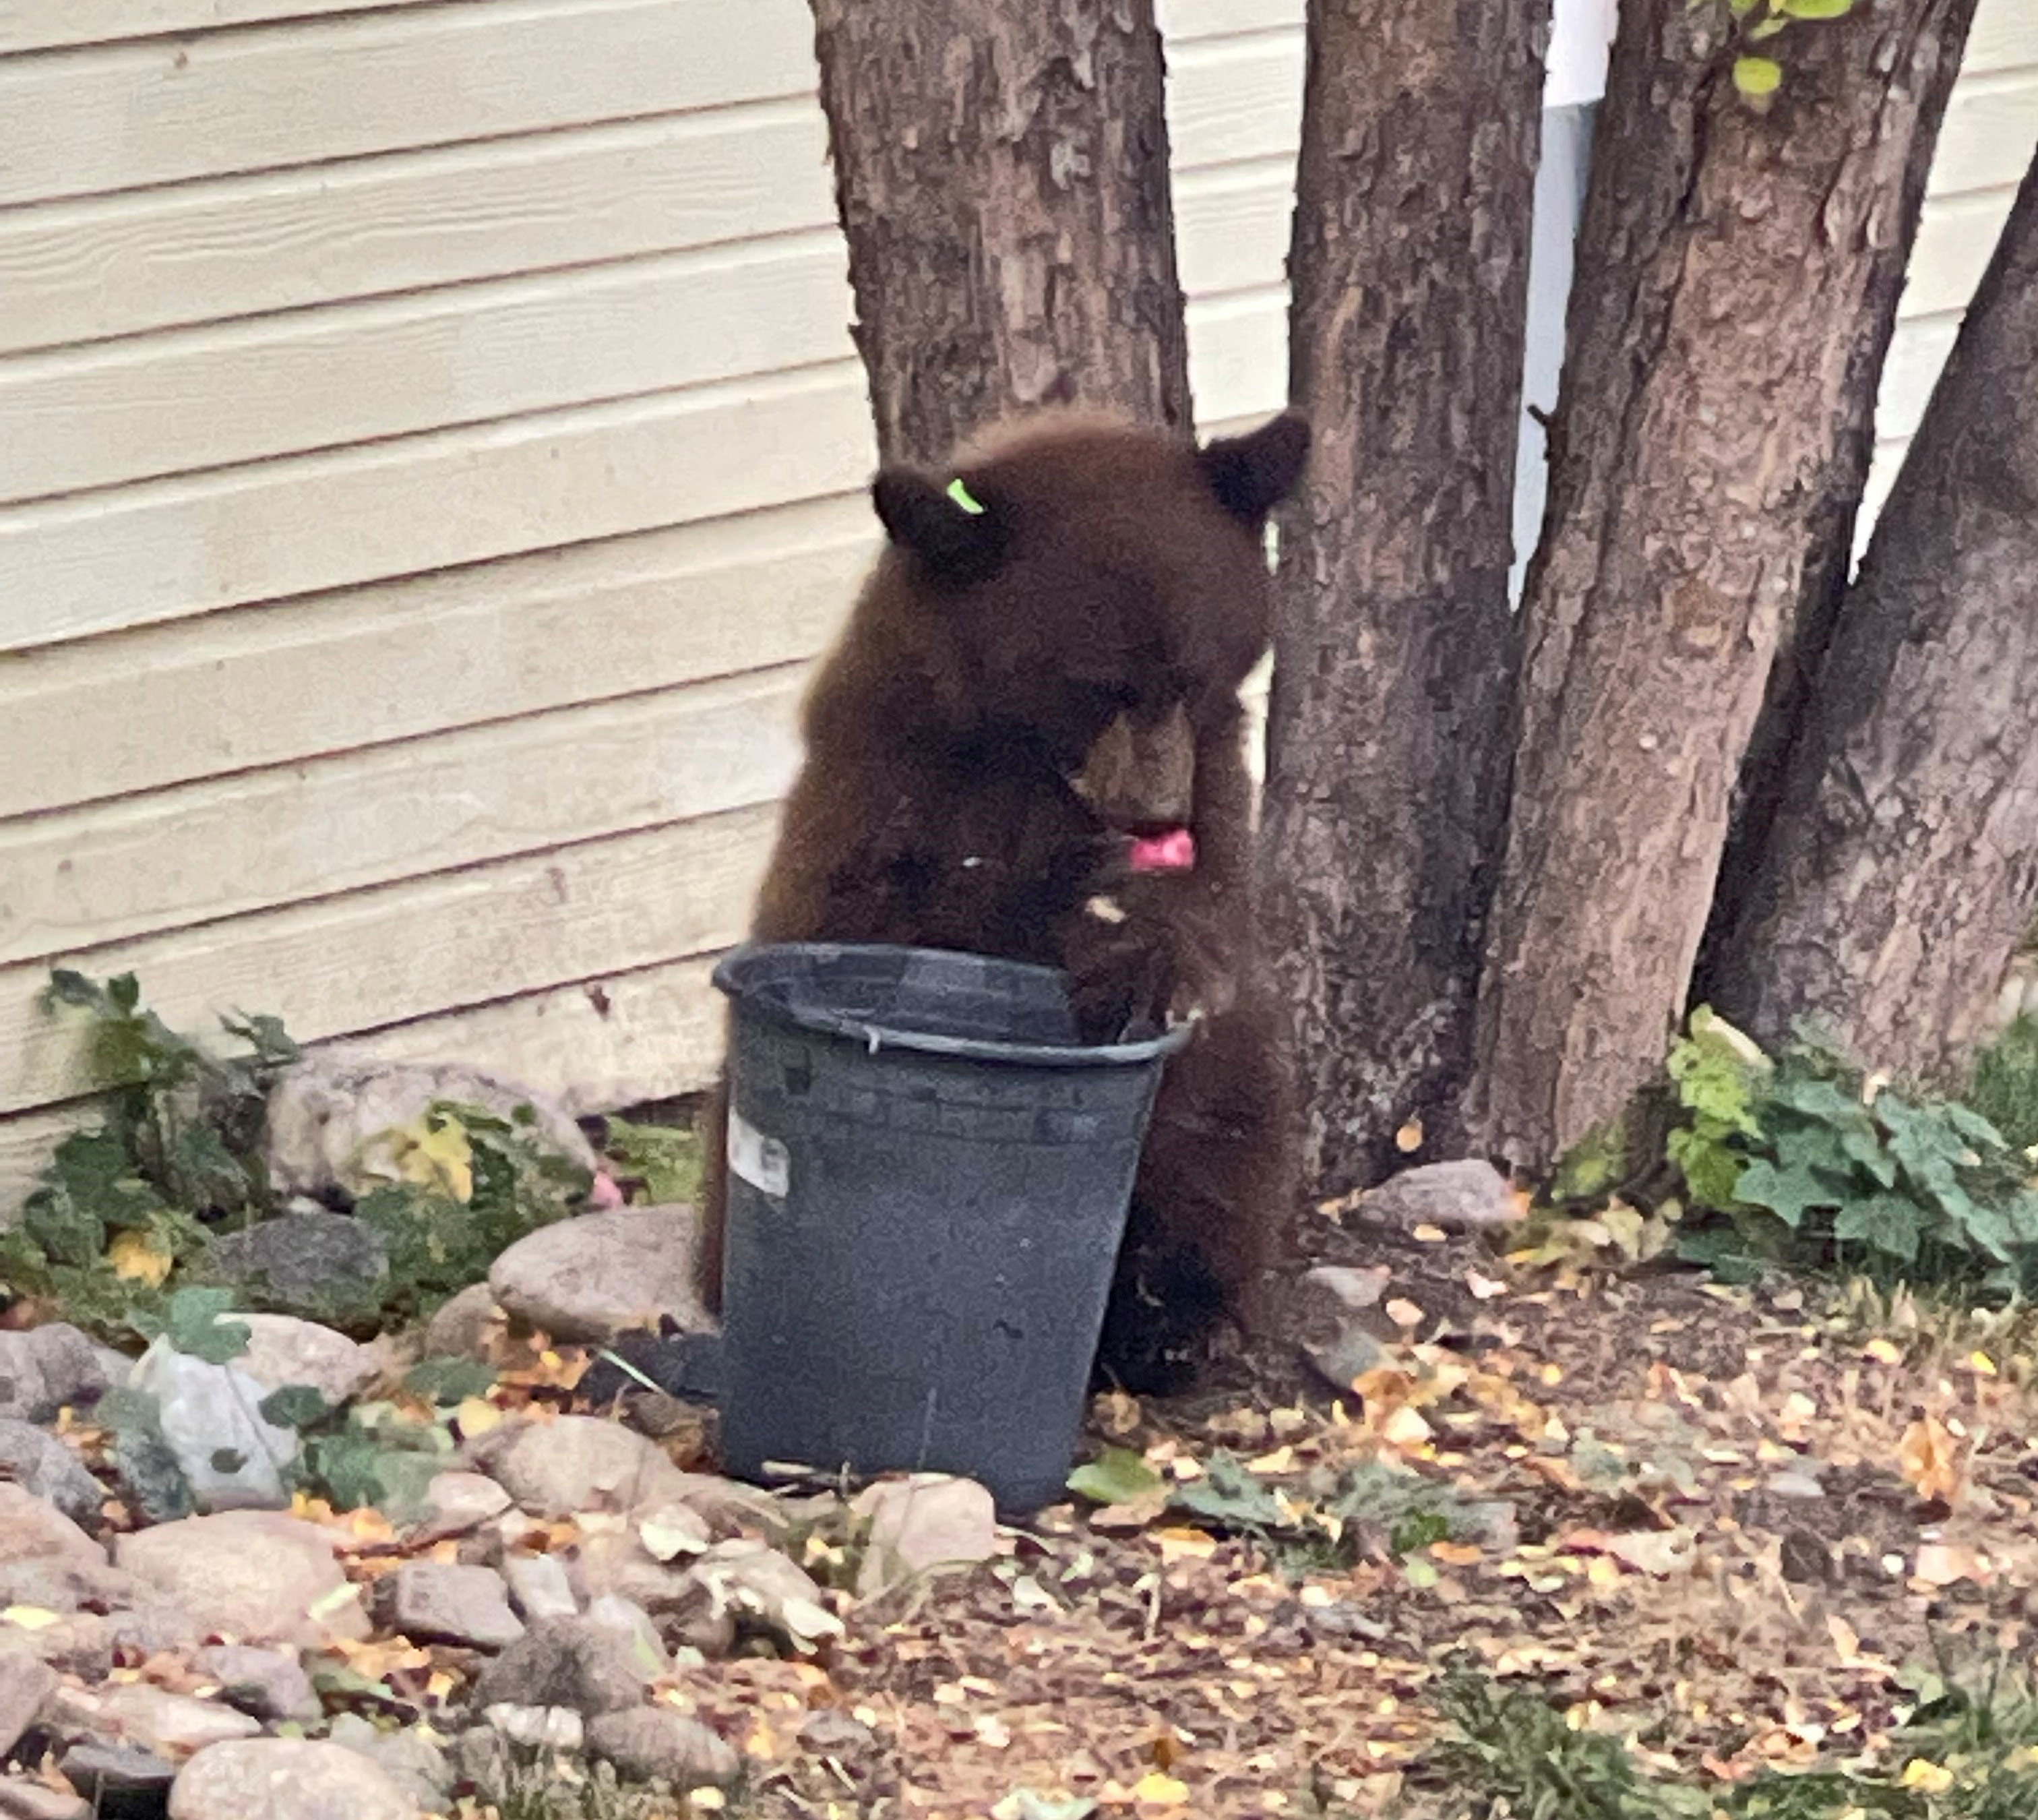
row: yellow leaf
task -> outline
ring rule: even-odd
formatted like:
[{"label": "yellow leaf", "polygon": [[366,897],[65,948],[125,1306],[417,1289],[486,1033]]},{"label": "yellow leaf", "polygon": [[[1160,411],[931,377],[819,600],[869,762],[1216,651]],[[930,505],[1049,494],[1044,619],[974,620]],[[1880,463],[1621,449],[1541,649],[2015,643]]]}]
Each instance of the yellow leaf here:
[{"label": "yellow leaf", "polygon": [[1898,1464],[1903,1477],[1922,1499],[1951,1503],[1957,1498],[1962,1482],[1954,1439],[1945,1424],[1928,1414],[1911,1424],[1900,1442]]},{"label": "yellow leaf", "polygon": [[1919,1789],[1931,1794],[1943,1793],[1951,1787],[1953,1779],[1952,1773],[1944,1766],[1922,1758],[1913,1758],[1907,1763],[1899,1779],[1900,1786],[1909,1789]]},{"label": "yellow leaf", "polygon": [[1781,84],[1782,72],[1780,65],[1769,58],[1743,55],[1736,60],[1731,74],[1735,87],[1741,94],[1753,100],[1772,95]]},{"label": "yellow leaf", "polygon": [[1152,1771],[1142,1776],[1132,1790],[1133,1800],[1138,1804],[1169,1807],[1181,1805],[1187,1801],[1189,1791],[1185,1783],[1158,1771]]},{"label": "yellow leaf", "polygon": [[463,1437],[472,1439],[489,1432],[500,1424],[503,1418],[502,1411],[481,1397],[468,1397],[461,1401],[456,1411],[456,1420]]},{"label": "yellow leaf", "polygon": [[1902,1354],[1899,1348],[1887,1338],[1878,1336],[1869,1340],[1863,1349],[1867,1356],[1880,1363],[1892,1366],[1901,1363]]},{"label": "yellow leaf", "polygon": [[1164,1564],[1171,1564],[1180,1560],[1207,1560],[1214,1556],[1218,1545],[1216,1539],[1203,1531],[1184,1528],[1166,1528],[1152,1532],[1159,1547]]},{"label": "yellow leaf", "polygon": [[471,1199],[473,1188],[472,1146],[464,1126],[456,1119],[443,1114],[428,1114],[392,1131],[388,1137],[392,1161],[402,1179],[442,1191],[463,1204]]},{"label": "yellow leaf", "polygon": [[32,1606],[16,1605],[0,1612],[0,1621],[25,1630],[34,1632],[49,1628],[61,1622],[61,1615],[55,1611]]},{"label": "yellow leaf", "polygon": [[125,1280],[143,1283],[153,1287],[162,1284],[173,1265],[175,1257],[168,1246],[151,1234],[131,1229],[119,1233],[108,1247],[107,1257],[116,1275]]}]

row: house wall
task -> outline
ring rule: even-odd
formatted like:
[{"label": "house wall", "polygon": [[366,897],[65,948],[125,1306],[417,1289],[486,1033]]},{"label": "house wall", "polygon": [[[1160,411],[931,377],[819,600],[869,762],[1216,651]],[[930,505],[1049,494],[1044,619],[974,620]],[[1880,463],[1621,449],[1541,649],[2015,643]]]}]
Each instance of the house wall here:
[{"label": "house wall", "polygon": [[[861,488],[873,460],[801,0],[0,0],[0,1219],[55,1135],[80,1117],[78,1055],[36,1003],[51,961],[138,973],[151,1002],[180,1026],[233,1007],[277,1011],[305,1040],[354,1038],[393,1056],[468,1056],[596,1107],[688,1090],[706,1077],[718,1034],[705,958],[737,936],[796,749],[790,715],[806,665],[832,633],[873,544]],[[1212,427],[1278,408],[1285,395],[1283,261],[1301,70],[1301,0],[1174,0],[1166,6],[1181,256],[1199,415]],[[1971,70],[1956,98],[1885,404],[1886,457],[1909,431],[2038,132],[2038,21],[2020,0],[1984,0]],[[1562,85],[1594,85],[1589,26],[1562,44]]]}]

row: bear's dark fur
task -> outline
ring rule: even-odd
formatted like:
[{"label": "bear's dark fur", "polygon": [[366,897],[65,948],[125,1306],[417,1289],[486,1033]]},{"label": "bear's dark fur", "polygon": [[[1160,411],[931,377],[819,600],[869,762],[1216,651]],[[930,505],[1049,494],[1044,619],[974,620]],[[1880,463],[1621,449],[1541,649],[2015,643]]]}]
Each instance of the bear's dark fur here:
[{"label": "bear's dark fur", "polygon": [[[1166,435],[1095,418],[1047,418],[959,457],[960,499],[943,477],[888,468],[872,487],[889,543],[805,706],[805,764],[791,791],[752,926],[755,939],[892,942],[958,949],[1066,968],[1086,1040],[1106,1041],[1187,1016],[1201,1026],[1163,1076],[1098,1358],[1101,1372],[1137,1390],[1167,1390],[1192,1375],[1222,1317],[1250,1322],[1260,1276],[1288,1225],[1293,1197],[1285,1022],[1255,950],[1251,792],[1239,688],[1271,637],[1264,519],[1297,481],[1309,440],[1305,423],[1287,415],[1247,436],[1197,448]],[[709,1120],[703,1290],[711,1306],[720,1301],[721,1105]],[[1195,840],[1191,870],[1132,870],[1133,840],[1186,824]]]}]

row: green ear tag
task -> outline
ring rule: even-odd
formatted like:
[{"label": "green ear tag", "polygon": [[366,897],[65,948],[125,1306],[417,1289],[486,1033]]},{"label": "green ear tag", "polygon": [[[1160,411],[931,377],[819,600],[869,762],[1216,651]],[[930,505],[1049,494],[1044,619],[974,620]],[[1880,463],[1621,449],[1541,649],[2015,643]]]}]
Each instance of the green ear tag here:
[{"label": "green ear tag", "polygon": [[969,491],[963,480],[958,477],[952,480],[946,491],[946,495],[964,512],[972,515],[982,515],[986,509]]}]

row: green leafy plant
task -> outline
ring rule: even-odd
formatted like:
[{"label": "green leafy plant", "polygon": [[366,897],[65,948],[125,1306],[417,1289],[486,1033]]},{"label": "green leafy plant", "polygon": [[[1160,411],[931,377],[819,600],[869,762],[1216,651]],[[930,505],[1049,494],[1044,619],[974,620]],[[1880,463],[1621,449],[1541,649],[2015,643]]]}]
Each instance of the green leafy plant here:
[{"label": "green leafy plant", "polygon": [[1685,1257],[1718,1265],[1753,1261],[1814,1268],[1843,1263],[1885,1278],[1901,1274],[1921,1282],[1968,1282],[1999,1293],[2020,1289],[2038,1251],[2038,1195],[2027,1182],[2028,1163],[1991,1122],[1970,1106],[1869,1079],[1841,1052],[1806,1031],[1773,1064],[1744,1036],[1702,1007],[1668,1062],[1683,1119],[1666,1143],[1693,1208],[1725,1215],[1729,1225],[1688,1231],[1680,1243]]},{"label": "green leafy plant", "polygon": [[701,1146],[698,1134],[689,1128],[633,1122],[611,1114],[602,1121],[607,1128],[604,1147],[623,1179],[642,1181],[647,1201],[661,1205],[691,1201],[698,1192],[702,1166]]},{"label": "green leafy plant", "polygon": [[424,1122],[431,1137],[457,1137],[468,1189],[464,1196],[448,1188],[442,1177],[393,1183],[373,1190],[355,1205],[355,1217],[381,1234],[388,1251],[390,1286],[381,1313],[403,1321],[422,1318],[464,1287],[483,1279],[494,1260],[517,1240],[571,1213],[591,1185],[587,1171],[545,1147],[533,1117],[504,1119],[478,1107],[440,1101],[428,1109]]},{"label": "green leafy plant", "polygon": [[1431,1544],[1475,1534],[1479,1515],[1453,1488],[1411,1473],[1370,1463],[1278,1481],[1262,1476],[1226,1451],[1212,1454],[1197,1477],[1171,1484],[1131,1448],[1110,1448],[1070,1474],[1069,1488],[1098,1504],[1150,1506],[1154,1515],[1170,1507],[1258,1544],[1285,1572],[1351,1564],[1370,1540],[1397,1558],[1419,1553]]},{"label": "green leafy plant", "polygon": [[[85,1329],[118,1344],[137,1332],[151,1338],[174,1321],[171,1304],[204,1276],[204,1256],[213,1234],[270,1218],[280,1211],[261,1159],[267,1098],[279,1071],[300,1059],[300,1049],[275,1017],[242,1015],[221,1020],[236,1046],[222,1053],[173,1030],[146,1004],[131,973],[97,982],[70,969],[55,970],[44,997],[53,1012],[80,1018],[86,1067],[105,1096],[104,1124],[65,1139],[26,1201],[19,1224],[0,1236],[0,1304],[25,1296],[48,1302]],[[360,1326],[419,1318],[485,1273],[501,1250],[530,1231],[574,1211],[593,1185],[586,1170],[548,1147],[532,1108],[518,1107],[506,1119],[478,1107],[435,1104],[416,1124],[380,1139],[395,1178],[364,1198],[354,1211],[383,1237],[391,1261],[384,1292],[361,1305],[308,1311]],[[630,1142],[669,1175],[684,1167],[683,1151],[644,1128],[625,1127]],[[272,1306],[257,1285],[206,1292],[247,1306]],[[220,1344],[202,1338],[186,1351]]]}]

